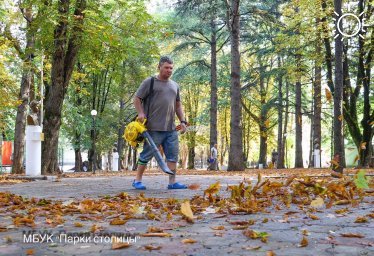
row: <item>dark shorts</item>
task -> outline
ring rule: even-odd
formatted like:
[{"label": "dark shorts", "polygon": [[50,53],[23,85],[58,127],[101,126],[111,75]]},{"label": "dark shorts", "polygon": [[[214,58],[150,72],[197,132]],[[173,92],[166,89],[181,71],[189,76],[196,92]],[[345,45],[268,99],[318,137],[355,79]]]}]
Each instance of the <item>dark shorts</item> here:
[{"label": "dark shorts", "polygon": [[[175,162],[175,164],[178,160],[178,146],[179,148],[178,139],[178,132],[176,131],[148,131],[148,132],[152,138],[157,147],[160,145],[162,145],[163,150],[166,157],[167,162]],[[145,140],[143,148],[143,150],[140,154],[138,164],[142,165],[146,165],[151,159],[153,156],[152,150],[150,145]]]}]

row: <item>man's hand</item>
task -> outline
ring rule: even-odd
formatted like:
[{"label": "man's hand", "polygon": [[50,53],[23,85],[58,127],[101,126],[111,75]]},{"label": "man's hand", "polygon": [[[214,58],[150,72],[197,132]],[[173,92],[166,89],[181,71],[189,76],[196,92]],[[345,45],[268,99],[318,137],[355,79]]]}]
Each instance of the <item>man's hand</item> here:
[{"label": "man's hand", "polygon": [[181,123],[180,126],[181,129],[180,130],[181,134],[184,134],[187,130],[187,125],[185,123]]},{"label": "man's hand", "polygon": [[140,113],[140,115],[139,113],[137,118],[139,122],[143,123],[145,118],[146,118],[145,114],[144,113]]}]

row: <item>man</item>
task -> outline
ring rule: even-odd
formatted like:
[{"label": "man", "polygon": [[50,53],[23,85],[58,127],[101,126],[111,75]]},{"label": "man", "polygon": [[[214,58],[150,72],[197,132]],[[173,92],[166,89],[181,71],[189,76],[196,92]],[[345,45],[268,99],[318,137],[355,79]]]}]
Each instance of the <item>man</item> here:
[{"label": "man", "polygon": [[218,146],[219,145],[215,144],[214,145],[211,149],[210,157],[211,159],[210,168],[208,169],[213,170],[218,170]]},{"label": "man", "polygon": [[[185,133],[187,123],[185,119],[179,93],[179,85],[170,79],[173,71],[173,61],[168,57],[164,56],[160,58],[158,66],[159,74],[154,79],[153,92],[150,96],[151,78],[144,80],[137,91],[133,102],[138,114],[138,120],[142,122],[147,119],[146,127],[149,132],[157,147],[161,145],[164,151],[169,169],[175,173],[178,159],[178,133],[175,129],[176,127],[174,123],[176,114],[181,123],[181,133]],[[142,177],[148,163],[153,156],[152,149],[148,143],[144,142],[143,150],[140,154],[138,161],[137,175],[132,185],[135,189],[143,190],[147,188],[142,184]],[[175,181],[175,175],[170,175],[168,189],[186,189],[188,186]]]}]

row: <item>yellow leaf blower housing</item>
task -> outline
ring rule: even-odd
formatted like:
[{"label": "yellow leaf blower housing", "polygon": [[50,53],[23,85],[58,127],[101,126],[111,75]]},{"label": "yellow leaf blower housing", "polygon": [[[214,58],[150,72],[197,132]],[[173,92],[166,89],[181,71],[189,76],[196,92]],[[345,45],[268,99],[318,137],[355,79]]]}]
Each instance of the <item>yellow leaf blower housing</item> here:
[{"label": "yellow leaf blower housing", "polygon": [[131,122],[127,125],[125,129],[124,136],[123,136],[125,139],[131,146],[136,147],[137,147],[139,143],[141,143],[144,139],[144,137],[140,135],[143,133],[147,130],[145,126],[146,119],[145,118],[143,122],[140,122],[137,118],[135,121]]}]

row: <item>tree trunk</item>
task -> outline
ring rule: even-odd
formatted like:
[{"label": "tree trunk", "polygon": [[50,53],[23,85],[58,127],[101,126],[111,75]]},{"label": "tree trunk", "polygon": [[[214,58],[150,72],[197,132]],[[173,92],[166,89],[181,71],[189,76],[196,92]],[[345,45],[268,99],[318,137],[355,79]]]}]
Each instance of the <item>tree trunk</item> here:
[{"label": "tree trunk", "polygon": [[[335,38],[335,78],[334,101],[334,153],[340,153],[341,157],[340,164],[343,167],[345,167],[344,137],[343,130],[343,68],[343,43],[341,39],[342,35]],[[342,0],[334,0],[334,8],[336,13],[342,16],[342,9],[341,11],[342,4]],[[337,27],[334,33],[339,34]]]},{"label": "tree trunk", "polygon": [[120,127],[118,131],[117,146],[117,148],[119,156],[118,163],[119,169],[122,169],[122,163],[124,159],[124,151],[123,153],[124,145],[124,141],[123,136],[125,128],[125,125],[122,116],[125,106],[124,102],[121,98],[120,105],[120,119],[119,121]]},{"label": "tree trunk", "polygon": [[27,7],[25,12],[25,16],[27,21],[26,34],[26,42],[25,55],[23,59],[22,75],[19,98],[20,104],[17,108],[17,113],[16,118],[14,138],[13,164],[12,169],[12,173],[21,174],[25,171],[23,166],[25,150],[25,133],[26,121],[27,107],[29,99],[30,94],[30,90],[33,89],[34,83],[34,69],[32,68],[34,56],[34,48],[35,40],[34,33],[31,28],[33,19],[32,15],[32,11],[31,7]]},{"label": "tree trunk", "polygon": [[80,148],[78,148],[74,150],[75,152],[75,166],[74,168],[75,172],[79,172],[83,170],[83,163],[82,159],[81,152]]},{"label": "tree trunk", "polygon": [[[358,73],[361,73],[358,77],[362,78],[361,81],[357,81],[358,85],[362,84],[364,91],[363,95],[364,100],[364,104],[363,117],[361,123],[363,129],[362,138],[362,144],[360,152],[360,165],[364,167],[368,167],[370,162],[370,158],[372,155],[372,141],[374,133],[374,125],[372,124],[374,121],[374,110],[371,114],[370,93],[370,86],[371,70],[372,58],[374,47],[374,35],[372,32],[371,37],[371,47],[368,52],[367,58],[365,64],[365,49],[364,38],[358,37],[359,43],[359,62]],[[360,14],[364,11],[364,1],[360,0],[358,5]],[[363,17],[364,16],[360,15],[361,24],[363,24]]]},{"label": "tree trunk", "polygon": [[230,37],[231,41],[231,87],[230,91],[231,101],[230,133],[230,145],[229,158],[228,171],[235,171],[233,170],[242,171],[245,169],[243,158],[242,131],[241,123],[242,111],[241,107],[240,72],[240,55],[239,48],[240,26],[240,15],[239,8],[240,0],[232,0],[231,3]]},{"label": "tree trunk", "polygon": [[[330,42],[329,38],[330,36],[329,22],[327,19],[326,12],[325,14],[320,21],[322,21],[323,31],[323,38],[325,49],[325,60],[327,71],[327,83],[329,88],[332,93],[334,93],[334,87],[332,67],[332,60],[333,60]],[[327,5],[326,0],[322,0],[321,4],[322,8],[322,9],[325,13],[327,10]]]},{"label": "tree trunk", "polygon": [[214,20],[212,17],[211,24],[211,64],[211,83],[210,106],[210,147],[213,147],[217,142],[217,107],[218,103],[217,88],[217,53],[216,30],[216,25]]},{"label": "tree trunk", "polygon": [[295,168],[303,168],[303,158],[302,139],[302,115],[301,106],[302,102],[301,98],[302,94],[301,89],[301,83],[299,79],[296,83],[295,94],[296,101],[295,102],[295,130],[296,134],[295,143]]},{"label": "tree trunk", "polygon": [[286,161],[282,160],[286,163],[288,169],[289,167],[287,155],[287,136],[290,134],[287,134],[288,120],[289,114],[288,116],[289,110],[289,84],[287,80],[286,82],[286,98],[285,115],[285,119],[283,131],[283,138],[282,151],[284,154],[278,156],[278,162],[280,158],[286,159],[284,160]]},{"label": "tree trunk", "polygon": [[[322,140],[321,133],[321,117],[322,109],[321,92],[322,70],[321,66],[316,64],[315,69],[315,79],[313,91],[314,91],[314,96],[313,100],[314,104],[313,114],[313,124],[312,128],[313,132],[313,149],[321,149],[321,144]],[[321,152],[320,150],[320,154],[321,156]],[[314,161],[313,159],[313,163],[314,165]]]},{"label": "tree trunk", "polygon": [[43,131],[44,133],[44,142],[42,146],[42,174],[52,174],[59,171],[57,159],[57,152],[59,133],[61,122],[61,116],[63,100],[66,93],[75,63],[76,58],[80,45],[80,39],[82,32],[84,13],[86,5],[86,0],[77,0],[74,16],[75,21],[72,26],[71,31],[70,38],[68,38],[68,31],[69,0],[60,0],[58,3],[59,20],[54,32],[54,51],[52,57],[51,84],[48,89],[46,94],[45,115]]},{"label": "tree trunk", "polygon": [[188,160],[187,169],[194,169],[195,167],[194,163],[195,159],[195,147],[188,147]]},{"label": "tree trunk", "polygon": [[281,59],[278,55],[278,67],[279,71],[278,78],[278,110],[277,108],[278,114],[278,129],[277,144],[278,160],[277,158],[276,169],[280,169],[284,168],[284,143],[282,130],[283,128],[283,99],[282,84],[283,76],[280,70],[282,65],[281,64]]}]

